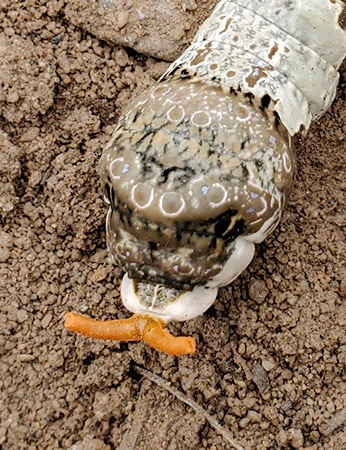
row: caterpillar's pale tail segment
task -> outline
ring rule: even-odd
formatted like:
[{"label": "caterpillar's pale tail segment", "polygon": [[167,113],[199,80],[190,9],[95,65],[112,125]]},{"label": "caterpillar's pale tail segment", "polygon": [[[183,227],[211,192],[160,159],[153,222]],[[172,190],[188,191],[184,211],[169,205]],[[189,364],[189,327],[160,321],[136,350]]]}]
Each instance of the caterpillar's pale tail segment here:
[{"label": "caterpillar's pale tail segment", "polygon": [[171,334],[165,328],[165,322],[161,319],[146,315],[136,314],[127,319],[110,320],[106,321],[92,319],[75,313],[67,313],[65,316],[65,328],[71,331],[77,332],[91,338],[108,340],[131,341],[143,341],[152,347],[167,354],[176,355],[193,354],[196,349],[196,342],[194,338],[184,336],[176,337]]}]

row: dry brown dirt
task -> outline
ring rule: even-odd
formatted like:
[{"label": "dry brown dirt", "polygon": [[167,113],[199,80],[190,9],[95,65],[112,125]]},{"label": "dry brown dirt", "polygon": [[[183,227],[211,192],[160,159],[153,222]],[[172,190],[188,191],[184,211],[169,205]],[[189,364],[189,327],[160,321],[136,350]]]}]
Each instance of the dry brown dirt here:
[{"label": "dry brown dirt", "polygon": [[[185,323],[170,325],[172,333],[193,335],[199,343],[196,355],[177,358],[161,354],[143,344],[95,341],[67,332],[63,327],[63,316],[68,311],[75,310],[96,318],[128,317],[118,298],[122,272],[107,261],[104,225],[106,212],[97,171],[98,160],[122,109],[131,98],[153,82],[164,67],[163,63],[98,39],[70,22],[65,15],[67,0],[1,0],[0,5],[0,215],[0,302],[0,449],[33,449],[109,450],[150,449],[225,449],[233,447],[206,419],[206,412],[244,449],[346,450],[346,277],[345,206],[346,184],[346,92],[345,71],[333,107],[313,128],[298,152],[298,172],[293,193],[280,225],[271,237],[258,247],[253,263],[230,287],[221,290],[215,305],[201,317]],[[167,390],[167,386],[195,401],[191,406]],[[161,378],[152,381],[151,373]]]}]

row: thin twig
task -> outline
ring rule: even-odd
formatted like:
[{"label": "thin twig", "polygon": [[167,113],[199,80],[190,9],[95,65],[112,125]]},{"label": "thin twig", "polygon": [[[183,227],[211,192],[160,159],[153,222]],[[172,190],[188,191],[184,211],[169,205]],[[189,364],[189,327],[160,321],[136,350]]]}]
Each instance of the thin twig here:
[{"label": "thin twig", "polygon": [[145,402],[143,402],[144,393],[143,388],[143,384],[142,384],[136,404],[134,414],[132,427],[124,435],[120,444],[116,450],[134,450],[136,442],[140,432],[143,425],[143,418],[146,414],[146,410],[147,406]]},{"label": "thin twig", "polygon": [[201,406],[174,387],[168,385],[167,381],[147,370],[135,365],[135,370],[140,374],[146,378],[153,382],[173,395],[181,401],[188,405],[192,408],[200,415],[209,422],[212,427],[219,433],[222,435],[226,442],[230,444],[234,449],[239,450],[245,450],[244,447],[237,443],[232,437],[229,431],[223,427],[208,413]]}]

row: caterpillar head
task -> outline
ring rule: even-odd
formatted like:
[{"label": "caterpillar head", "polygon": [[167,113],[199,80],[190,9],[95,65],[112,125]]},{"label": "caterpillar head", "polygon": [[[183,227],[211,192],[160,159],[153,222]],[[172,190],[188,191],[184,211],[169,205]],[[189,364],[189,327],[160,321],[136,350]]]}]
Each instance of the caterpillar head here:
[{"label": "caterpillar head", "polygon": [[[262,241],[278,224],[285,201],[291,188],[295,162],[288,133],[268,110],[269,99],[262,99],[262,104],[256,104],[251,97],[233,92],[224,92],[222,88],[204,84],[197,80],[167,80],[159,83],[134,101],[123,116],[101,158],[101,175],[105,188],[105,195],[110,207],[107,218],[107,235],[109,251],[113,258],[128,274],[123,283],[123,301],[130,310],[154,310],[168,319],[183,320],[201,313],[211,304],[216,295],[215,290],[236,278],[251,261],[254,251],[254,243]],[[163,294],[154,308],[152,300],[157,284],[174,289],[169,295],[173,303]],[[191,294],[182,303],[189,305],[189,311],[184,313],[177,307],[178,301],[186,290]],[[180,310],[176,314],[173,305]],[[203,300],[201,292],[208,298]]]}]

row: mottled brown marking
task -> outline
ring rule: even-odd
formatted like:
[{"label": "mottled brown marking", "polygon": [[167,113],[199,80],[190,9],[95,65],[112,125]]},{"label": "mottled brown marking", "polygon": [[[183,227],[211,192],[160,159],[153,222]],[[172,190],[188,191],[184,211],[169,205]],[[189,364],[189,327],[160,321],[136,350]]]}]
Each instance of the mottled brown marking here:
[{"label": "mottled brown marking", "polygon": [[254,87],[258,82],[261,78],[265,78],[268,77],[267,73],[260,68],[256,67],[253,67],[252,73],[247,77],[246,76],[246,80],[248,84],[250,87]]},{"label": "mottled brown marking", "polygon": [[278,49],[279,48],[277,43],[276,42],[272,48],[271,46],[271,48],[268,55],[269,59],[272,59],[275,55],[277,53]]},{"label": "mottled brown marking", "polygon": [[224,29],[221,32],[220,30],[220,34],[221,34],[225,33],[228,29],[233,20],[232,18],[228,18],[225,25]]},{"label": "mottled brown marking", "polygon": [[236,74],[235,71],[231,70],[230,70],[226,72],[226,76],[228,77],[232,77]]},{"label": "mottled brown marking", "polygon": [[206,58],[208,54],[208,49],[204,49],[206,48],[202,49],[201,49],[196,52],[196,56],[194,58],[191,62],[191,64],[192,66],[197,65],[205,61]]}]

